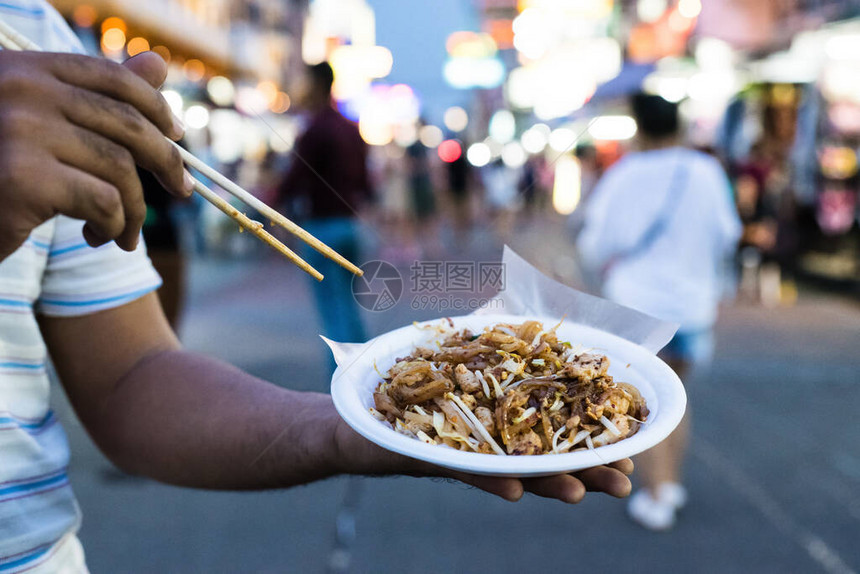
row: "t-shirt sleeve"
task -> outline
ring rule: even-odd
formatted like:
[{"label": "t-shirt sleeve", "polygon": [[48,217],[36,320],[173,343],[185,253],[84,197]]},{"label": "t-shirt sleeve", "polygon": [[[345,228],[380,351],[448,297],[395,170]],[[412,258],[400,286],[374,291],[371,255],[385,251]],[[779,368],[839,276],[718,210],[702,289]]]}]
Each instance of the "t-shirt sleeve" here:
[{"label": "t-shirt sleeve", "polygon": [[42,281],[41,295],[36,304],[36,311],[42,315],[61,317],[79,316],[122,306],[160,288],[161,279],[148,258],[142,239],[137,249],[132,252],[122,251],[113,241],[95,249],[88,245],[82,235],[83,221],[58,215],[55,231]]}]

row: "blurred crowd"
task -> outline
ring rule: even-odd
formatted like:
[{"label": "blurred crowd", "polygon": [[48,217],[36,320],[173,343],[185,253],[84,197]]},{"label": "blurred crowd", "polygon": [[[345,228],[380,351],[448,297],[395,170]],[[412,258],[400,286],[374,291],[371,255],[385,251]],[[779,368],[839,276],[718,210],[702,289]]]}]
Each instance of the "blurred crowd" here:
[{"label": "blurred crowd", "polygon": [[[636,140],[613,142],[578,141],[560,151],[548,146],[513,165],[498,156],[477,165],[466,156],[470,143],[449,133],[452,150],[415,140],[406,146],[393,141],[381,146],[367,146],[366,157],[370,191],[368,201],[348,207],[359,220],[379,231],[380,258],[398,263],[439,258],[450,252],[475,227],[490,228],[501,243],[509,239],[515,230],[550,220],[568,219],[572,237],[579,230],[590,194],[607,169],[637,147]],[[790,304],[796,296],[795,279],[801,259],[813,247],[835,250],[854,241],[856,194],[849,181],[834,182],[827,176],[839,167],[827,154],[839,152],[823,147],[816,134],[803,134],[803,117],[815,93],[807,87],[788,85],[761,85],[733,102],[726,113],[717,142],[692,146],[718,159],[729,178],[732,197],[744,227],[735,260],[740,298],[769,305]],[[230,163],[220,164],[205,145],[191,149],[265,201],[273,203],[299,221],[309,216],[300,194],[277,191],[292,164],[303,162],[296,152],[265,149],[255,156],[243,156]],[[185,249],[197,253],[240,254],[256,246],[233,232],[233,225],[214,209],[197,199],[170,207],[170,218]],[[576,197],[572,212],[558,202],[575,189]],[[297,114],[294,129],[299,134],[308,120]],[[575,164],[573,180],[562,168]],[[806,154],[804,161],[795,161],[799,154]]]}]

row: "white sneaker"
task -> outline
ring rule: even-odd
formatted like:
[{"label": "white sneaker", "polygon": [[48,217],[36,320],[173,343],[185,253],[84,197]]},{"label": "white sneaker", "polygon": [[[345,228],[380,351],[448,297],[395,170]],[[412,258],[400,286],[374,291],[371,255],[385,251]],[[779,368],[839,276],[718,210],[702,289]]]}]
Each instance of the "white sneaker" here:
[{"label": "white sneaker", "polygon": [[685,487],[678,483],[671,482],[667,482],[659,485],[657,489],[657,498],[674,506],[676,510],[683,508],[686,504],[688,496]]},{"label": "white sneaker", "polygon": [[631,519],[647,529],[655,531],[664,531],[673,527],[675,523],[677,510],[686,505],[687,493],[683,486],[676,483],[663,483],[657,489],[657,498],[653,497],[648,489],[641,489],[631,496],[627,509]]}]

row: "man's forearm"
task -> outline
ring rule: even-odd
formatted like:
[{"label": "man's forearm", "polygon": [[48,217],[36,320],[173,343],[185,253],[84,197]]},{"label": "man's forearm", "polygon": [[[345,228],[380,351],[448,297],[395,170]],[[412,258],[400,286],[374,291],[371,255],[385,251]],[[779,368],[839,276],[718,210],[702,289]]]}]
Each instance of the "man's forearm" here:
[{"label": "man's forearm", "polygon": [[328,395],[290,391],[253,377],[223,362],[182,351],[164,351],[143,359],[119,382],[100,408],[92,429],[97,442],[122,469],[174,484],[210,488],[250,489],[295,485],[350,470],[349,462],[339,455],[338,441],[351,431],[344,429]]}]

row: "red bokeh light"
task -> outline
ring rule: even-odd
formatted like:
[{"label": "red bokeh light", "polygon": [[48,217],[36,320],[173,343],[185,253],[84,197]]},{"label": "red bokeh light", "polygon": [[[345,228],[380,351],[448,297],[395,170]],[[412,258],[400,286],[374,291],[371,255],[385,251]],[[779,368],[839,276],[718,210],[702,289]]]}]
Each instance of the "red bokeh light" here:
[{"label": "red bokeh light", "polygon": [[458,141],[451,139],[443,141],[438,147],[437,151],[439,158],[444,162],[451,163],[459,159],[462,154],[462,147]]}]

